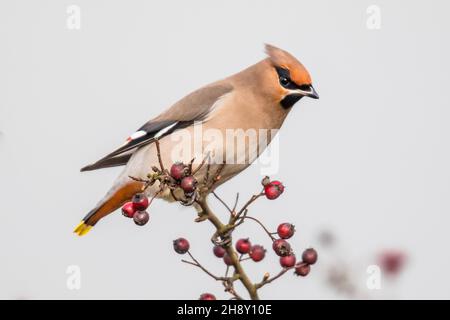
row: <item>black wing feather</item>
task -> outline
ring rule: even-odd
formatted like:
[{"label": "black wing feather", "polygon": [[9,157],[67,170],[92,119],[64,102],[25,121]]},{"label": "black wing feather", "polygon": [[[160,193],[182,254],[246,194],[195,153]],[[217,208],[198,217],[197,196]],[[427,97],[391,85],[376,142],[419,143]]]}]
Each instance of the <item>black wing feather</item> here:
[{"label": "black wing feather", "polygon": [[[139,148],[155,141],[155,137],[158,133],[158,138],[161,138],[179,129],[187,127],[191,125],[196,121],[201,121],[206,118],[215,102],[222,96],[229,92],[234,88],[228,84],[216,84],[207,86],[193,92],[176,103],[170,108],[159,116],[143,125],[138,131],[143,131],[145,134],[130,141],[93,164],[83,167],[80,171],[88,171],[107,167],[123,165],[127,163],[134,151]],[[171,127],[170,129],[160,134],[161,130]]]},{"label": "black wing feather", "polygon": [[166,120],[168,121],[149,122],[137,130],[147,132],[144,136],[132,140],[96,162],[84,167],[80,170],[81,172],[95,170],[97,169],[118,166],[126,164],[135,150],[140,147],[144,146],[155,141],[155,135],[162,130],[172,125],[175,126],[157,138],[161,138],[177,130],[190,126],[194,121],[174,121]]}]

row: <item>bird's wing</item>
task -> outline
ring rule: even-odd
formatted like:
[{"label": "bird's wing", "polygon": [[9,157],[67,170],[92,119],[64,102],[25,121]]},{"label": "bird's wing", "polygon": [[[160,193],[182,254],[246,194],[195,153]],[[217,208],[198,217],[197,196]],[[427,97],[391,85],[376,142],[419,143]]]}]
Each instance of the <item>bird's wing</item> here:
[{"label": "bird's wing", "polygon": [[137,149],[169,134],[176,130],[190,126],[196,121],[202,121],[207,117],[220,97],[228,93],[233,89],[231,85],[223,84],[217,84],[204,87],[193,92],[182,99],[160,115],[146,123],[130,136],[122,146],[94,163],[82,168],[81,171],[89,171],[104,168],[123,165],[126,164],[132,155]]}]

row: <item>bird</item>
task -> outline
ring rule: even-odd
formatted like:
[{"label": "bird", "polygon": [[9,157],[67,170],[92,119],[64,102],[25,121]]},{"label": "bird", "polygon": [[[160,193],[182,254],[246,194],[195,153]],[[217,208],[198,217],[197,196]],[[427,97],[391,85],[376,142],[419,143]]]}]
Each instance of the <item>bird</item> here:
[{"label": "bird", "polygon": [[[197,89],[180,100],[156,117],[150,120],[129,136],[121,146],[99,160],[82,168],[81,172],[119,166],[125,166],[106,194],[75,228],[74,233],[80,236],[87,234],[98,221],[118,209],[137,193],[142,192],[143,183],[138,180],[146,178],[152,166],[158,166],[160,159],[166,169],[177,161],[175,154],[182,154],[199,142],[204,144],[205,140],[212,137],[195,137],[196,130],[201,127],[203,131],[226,136],[229,130],[255,131],[266,130],[276,133],[295,104],[303,97],[318,99],[318,94],[313,86],[310,74],[301,62],[288,52],[272,45],[265,44],[266,58],[235,74]],[[245,138],[248,143],[242,150],[230,149],[221,142],[210,148],[201,145],[199,155],[210,162],[209,171],[221,166],[220,179],[209,192],[238,174],[250,165],[264,150],[273,138],[274,134],[268,133],[265,143]],[[175,201],[169,190],[165,190],[156,197],[169,201]],[[148,196],[155,196],[158,186],[156,184],[145,191]],[[205,165],[198,173],[200,182],[207,175]],[[211,154],[222,160],[213,163]],[[253,155],[248,154],[250,149],[255,150]]]}]

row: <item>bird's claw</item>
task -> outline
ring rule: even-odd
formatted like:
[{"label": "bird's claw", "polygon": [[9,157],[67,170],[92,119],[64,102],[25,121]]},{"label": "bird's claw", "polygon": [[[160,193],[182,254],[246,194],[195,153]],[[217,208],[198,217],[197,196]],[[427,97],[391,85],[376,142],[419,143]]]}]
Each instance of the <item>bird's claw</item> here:
[{"label": "bird's claw", "polygon": [[185,200],[180,200],[180,203],[185,206],[190,206],[197,200],[198,194],[197,190],[196,189],[193,193],[188,195],[186,194],[187,199]]},{"label": "bird's claw", "polygon": [[231,244],[232,239],[231,238],[231,233],[226,233],[225,235],[221,236],[217,235],[217,233],[216,233],[212,236],[211,240],[214,245],[225,247]]}]

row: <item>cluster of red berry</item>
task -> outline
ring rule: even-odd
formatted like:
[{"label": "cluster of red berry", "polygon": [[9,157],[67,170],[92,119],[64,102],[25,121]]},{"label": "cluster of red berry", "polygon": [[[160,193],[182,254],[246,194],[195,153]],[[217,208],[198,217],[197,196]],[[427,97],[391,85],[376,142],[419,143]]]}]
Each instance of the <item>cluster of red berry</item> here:
[{"label": "cluster of red berry", "polygon": [[187,196],[194,192],[197,186],[197,181],[193,175],[191,175],[191,170],[189,166],[184,164],[179,161],[171,166],[170,172],[170,176],[178,183],[180,188],[184,191]]},{"label": "cluster of red berry", "polygon": [[139,193],[134,195],[131,202],[126,202],[122,208],[122,213],[125,217],[134,219],[135,224],[141,226],[146,224],[149,220],[149,215],[147,211],[145,211],[148,207],[150,203],[147,197],[144,193]]},{"label": "cluster of red berry", "polygon": [[[317,262],[317,252],[311,248],[305,250],[302,254],[301,261],[298,262],[288,240],[295,234],[295,226],[290,223],[281,223],[278,227],[276,232],[269,232],[260,221],[253,217],[247,216],[247,206],[259,197],[264,196],[270,200],[275,200],[284,192],[285,186],[279,181],[271,181],[269,177],[262,179],[263,190],[260,194],[256,195],[238,212],[230,209],[232,226],[235,227],[240,224],[246,219],[253,219],[261,225],[272,240],[272,249],[279,258],[279,262],[282,268],[281,274],[291,269],[295,270],[294,274],[304,277],[309,274],[311,265]],[[154,173],[148,175],[149,179],[145,185],[145,189],[156,181],[160,181],[160,192],[167,186],[175,197],[173,190],[182,188],[185,198],[192,201],[175,199],[188,206],[198,200],[197,180],[194,176],[196,171],[192,169],[192,163],[188,165],[178,162],[171,166],[170,171],[153,168]],[[245,260],[262,261],[266,255],[266,250],[262,245],[252,244],[249,238],[242,238],[235,242],[235,249],[241,255],[233,260],[228,253],[233,252],[229,250],[230,242],[218,243],[213,247],[213,252],[216,257],[223,259],[224,265],[231,266]],[[150,219],[147,210],[153,199],[149,199],[143,192],[134,195],[131,201],[126,203],[122,208],[122,212],[125,217],[132,218],[137,225],[141,226],[146,224]],[[195,265],[200,266],[189,251],[190,246],[189,241],[184,238],[179,238],[173,241],[174,250],[179,254],[187,254],[193,259]],[[200,300],[216,300],[215,296],[209,293],[205,293],[200,296]]]},{"label": "cluster of red berry", "polygon": [[[138,193],[133,196],[132,201],[125,203],[122,208],[122,213],[125,217],[129,218],[133,218],[135,223],[140,226],[145,225],[149,220],[149,215],[147,211],[145,211],[151,203],[148,198],[144,193]],[[182,163],[177,162],[171,166],[170,172],[171,184],[175,186],[180,187],[184,192],[187,197],[191,196],[196,189],[197,185],[197,181],[194,176],[190,174],[191,170],[189,166]]]},{"label": "cluster of red berry", "polygon": [[[289,223],[283,223],[278,226],[276,234],[280,237],[274,240],[272,247],[275,253],[280,257],[279,262],[282,267],[288,269],[293,268],[295,269],[294,273],[299,276],[303,277],[308,275],[310,271],[310,266],[316,263],[318,255],[315,249],[311,248],[306,249],[302,254],[302,260],[296,264],[296,257],[290,245],[286,240],[292,237],[295,232],[295,226]],[[235,247],[236,249],[241,255],[239,259],[241,261],[245,260],[246,258],[258,262],[264,259],[266,251],[262,245],[252,245],[248,238],[241,238],[236,242]],[[227,253],[224,247],[217,245],[213,247],[213,253],[216,257],[221,258],[227,266],[231,266],[233,263],[231,258]],[[188,241],[184,238],[179,238],[173,241],[174,250],[179,254],[184,254],[189,251],[190,245]],[[200,300],[214,300],[216,299],[214,295],[210,293],[205,293],[200,296]],[[248,254],[248,258],[244,256]]]},{"label": "cluster of red berry", "polygon": [[[285,240],[292,237],[295,232],[295,229],[293,225],[289,223],[281,223],[277,229],[277,233],[280,238],[273,241],[272,247],[275,253],[280,257],[279,259],[280,265],[284,268],[290,268],[295,266],[296,274],[302,276],[306,276],[310,270],[310,266],[316,262],[318,256],[316,251],[311,248],[305,250],[302,255],[302,261],[296,264],[296,257],[291,248],[291,245]],[[237,241],[235,245],[236,250],[241,254],[240,260],[245,259],[247,254],[249,259],[253,260],[254,262],[258,262],[264,259],[266,254],[266,250],[263,246],[258,244],[252,245],[249,238],[242,238]],[[213,249],[213,252],[215,256],[222,259],[226,265],[232,265],[232,261],[226,252],[226,250],[221,246],[216,245]]]}]

